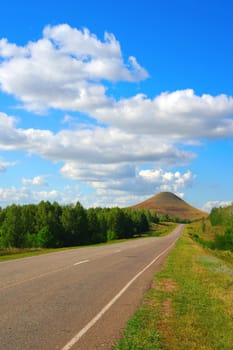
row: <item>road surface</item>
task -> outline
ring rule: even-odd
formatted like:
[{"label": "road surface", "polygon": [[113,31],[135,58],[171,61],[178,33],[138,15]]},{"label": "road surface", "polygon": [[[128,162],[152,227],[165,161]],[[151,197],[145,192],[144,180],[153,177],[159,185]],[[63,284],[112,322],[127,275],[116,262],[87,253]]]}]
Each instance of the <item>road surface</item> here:
[{"label": "road surface", "polygon": [[99,349],[108,350],[119,337],[126,321],[130,318],[141,302],[145,291],[149,288],[154,274],[159,270],[166,256],[176,240],[182,233],[183,225],[179,225],[169,236],[158,238],[144,238],[111,245],[86,247],[11,261],[0,262],[0,349],[9,350],[92,350]]}]

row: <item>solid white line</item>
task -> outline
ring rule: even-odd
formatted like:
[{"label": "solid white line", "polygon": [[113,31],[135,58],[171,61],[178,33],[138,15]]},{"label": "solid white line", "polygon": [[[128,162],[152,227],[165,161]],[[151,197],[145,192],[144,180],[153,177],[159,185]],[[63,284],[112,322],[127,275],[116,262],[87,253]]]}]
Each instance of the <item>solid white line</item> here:
[{"label": "solid white line", "polygon": [[78,265],[89,262],[91,260],[82,260],[84,261],[80,261],[72,265],[74,266]]},{"label": "solid white line", "polygon": [[155,258],[145,267],[131,279],[109,303],[105,305],[101,311],[83,328],[60,350],[70,350],[81,338],[104,314],[108,311],[111,307],[122,295],[134,282],[138,277],[139,277],[151,266],[174,245],[179,237],[173,242],[173,243]]}]

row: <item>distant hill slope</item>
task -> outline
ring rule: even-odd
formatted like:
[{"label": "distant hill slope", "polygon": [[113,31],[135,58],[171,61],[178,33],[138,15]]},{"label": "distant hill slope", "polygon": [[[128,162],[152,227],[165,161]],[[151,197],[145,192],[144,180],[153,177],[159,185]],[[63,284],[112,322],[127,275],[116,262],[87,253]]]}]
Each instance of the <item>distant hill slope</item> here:
[{"label": "distant hill slope", "polygon": [[171,218],[178,217],[182,219],[188,219],[190,220],[199,219],[208,215],[207,213],[200,210],[190,205],[186,202],[174,194],[170,192],[161,192],[138,204],[131,207],[132,208],[138,208],[152,210],[156,212],[160,216],[166,214],[168,214]]}]

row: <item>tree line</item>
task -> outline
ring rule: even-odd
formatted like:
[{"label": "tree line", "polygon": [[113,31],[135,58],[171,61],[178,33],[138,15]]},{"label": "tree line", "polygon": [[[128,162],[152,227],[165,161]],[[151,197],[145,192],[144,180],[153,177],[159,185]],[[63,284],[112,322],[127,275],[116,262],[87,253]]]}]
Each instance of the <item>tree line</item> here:
[{"label": "tree line", "polygon": [[48,201],[42,201],[38,204],[19,205],[13,204],[5,208],[0,208],[0,248],[17,247],[17,248],[44,247],[63,247],[92,244],[104,242],[115,239],[130,238],[143,233],[149,230],[150,222],[159,222],[157,215],[147,210],[111,208],[93,208],[85,209],[79,201],[74,205],[61,205],[56,202],[52,203]]},{"label": "tree line", "polygon": [[211,210],[210,216],[209,214],[209,219],[213,227],[214,226],[220,225],[224,227],[224,234],[222,235],[216,235],[214,241],[214,248],[233,251],[233,204],[231,205],[226,207],[214,208]]}]

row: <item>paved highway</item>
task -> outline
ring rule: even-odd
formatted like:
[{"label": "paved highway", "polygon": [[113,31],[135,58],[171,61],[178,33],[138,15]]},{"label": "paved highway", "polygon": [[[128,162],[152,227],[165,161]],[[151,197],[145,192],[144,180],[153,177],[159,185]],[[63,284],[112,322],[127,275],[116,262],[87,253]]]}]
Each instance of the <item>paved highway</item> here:
[{"label": "paved highway", "polygon": [[160,268],[166,256],[176,240],[182,233],[183,225],[179,225],[169,236],[158,238],[147,238],[132,240],[122,243],[104,246],[86,247],[11,261],[0,262],[0,349],[9,350],[78,350],[111,349],[112,344],[118,339],[125,323],[142,301],[143,294],[150,286],[153,276]]}]

